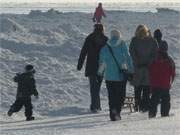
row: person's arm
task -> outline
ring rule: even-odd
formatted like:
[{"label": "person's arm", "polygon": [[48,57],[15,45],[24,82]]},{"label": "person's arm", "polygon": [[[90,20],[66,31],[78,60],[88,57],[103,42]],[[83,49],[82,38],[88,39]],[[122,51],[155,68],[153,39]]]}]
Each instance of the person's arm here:
[{"label": "person's arm", "polygon": [[132,60],[131,56],[130,56],[126,42],[123,42],[124,46],[125,53],[126,63],[127,61],[128,71],[129,73],[133,73],[134,71]]},{"label": "person's arm", "polygon": [[102,16],[106,17],[106,15],[103,8],[102,9]]},{"label": "person's arm", "polygon": [[92,20],[93,18],[93,22],[96,22],[96,15],[97,9],[96,7]]},{"label": "person's arm", "polygon": [[100,76],[103,76],[105,71],[105,67],[104,56],[104,49],[102,48],[100,52],[99,63],[98,73],[96,73]]},{"label": "person's arm", "polygon": [[20,73],[17,73],[15,77],[13,78],[14,82],[19,82],[20,78]]},{"label": "person's arm", "polygon": [[88,38],[86,38],[85,42],[81,50],[81,51],[78,62],[77,69],[77,70],[81,70],[82,67],[85,59],[88,52],[88,43],[89,45],[88,41],[89,43]]},{"label": "person's arm", "polygon": [[36,88],[36,82],[34,78],[32,78],[32,89],[33,93],[32,94],[37,97],[38,97],[39,94]]},{"label": "person's arm", "polygon": [[173,69],[172,67],[172,82],[173,82],[176,74],[175,70],[176,70],[175,66]]},{"label": "person's arm", "polygon": [[171,79],[173,83],[176,73],[176,68],[175,63],[171,57],[169,55],[169,60],[171,67],[171,69],[172,79]]},{"label": "person's arm", "polygon": [[148,64],[150,64],[156,59],[158,52],[158,45],[157,41],[153,39],[152,45],[153,45],[151,52],[150,59]]},{"label": "person's arm", "polygon": [[136,53],[135,48],[134,39],[132,39],[130,43],[129,50],[130,55],[132,59],[134,65],[137,66],[138,64],[138,57]]}]

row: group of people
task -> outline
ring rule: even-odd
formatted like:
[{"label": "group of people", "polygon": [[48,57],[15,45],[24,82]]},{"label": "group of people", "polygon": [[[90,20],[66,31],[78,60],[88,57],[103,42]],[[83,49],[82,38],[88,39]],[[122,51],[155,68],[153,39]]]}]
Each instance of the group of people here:
[{"label": "group of people", "polygon": [[[100,94],[100,88],[104,77],[108,92],[109,108],[109,116],[111,121],[121,120],[121,109],[124,104],[124,102],[126,95],[126,85],[128,80],[134,86],[135,104],[134,111],[149,112],[149,118],[152,118],[156,116],[158,103],[161,103],[161,116],[169,116],[170,104],[170,95],[169,91],[175,76],[175,64],[172,58],[168,54],[168,45],[166,41],[162,40],[162,34],[159,29],[155,30],[153,37],[146,25],[139,25],[136,30],[129,46],[122,38],[121,32],[115,29],[111,31],[109,39],[104,33],[104,28],[101,22],[102,16],[106,16],[102,7],[102,3],[99,3],[94,14],[93,20],[96,24],[94,26],[94,31],[89,35],[87,37],[81,51],[78,62],[77,70],[81,70],[86,59],[85,77],[88,77],[90,85],[90,93],[91,99],[90,110],[94,113],[101,111]],[[25,115],[27,121],[34,120],[32,109],[31,96],[33,95],[38,98],[38,93],[36,87],[34,76],[35,71],[33,65],[25,65],[25,73],[18,74],[14,77],[14,81],[18,84],[16,100],[10,108],[8,112],[8,116],[11,116],[14,112],[18,112],[25,105]]]},{"label": "group of people", "polygon": [[153,37],[146,25],[139,25],[135,31],[135,35],[132,39],[129,48],[126,42],[122,38],[120,31],[116,30],[112,30],[109,38],[104,34],[104,30],[103,25],[99,23],[94,25],[94,30],[86,39],[81,51],[78,62],[77,70],[81,70],[84,62],[87,56],[85,74],[89,78],[90,88],[91,101],[90,110],[93,112],[97,112],[101,110],[100,99],[100,89],[103,78],[105,79],[106,86],[108,91],[109,109],[110,113],[109,114],[111,120],[114,121],[121,119],[120,113],[126,96],[126,85],[128,80],[134,86],[135,104],[135,111],[149,112],[149,118],[155,117],[157,112],[157,107],[160,102],[161,104],[161,116],[168,116],[170,108],[170,95],[169,91],[175,76],[175,64],[171,57],[168,54],[168,45],[166,41],[162,40],[162,34],[159,29],[155,30]]}]

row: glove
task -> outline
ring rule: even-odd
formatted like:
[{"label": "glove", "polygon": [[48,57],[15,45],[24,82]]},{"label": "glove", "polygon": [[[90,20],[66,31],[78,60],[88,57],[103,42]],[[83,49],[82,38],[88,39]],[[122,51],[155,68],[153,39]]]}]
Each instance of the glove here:
[{"label": "glove", "polygon": [[82,67],[79,63],[77,66],[77,70],[80,71]]},{"label": "glove", "polygon": [[37,95],[34,97],[37,99],[39,99],[39,96]]},{"label": "glove", "polygon": [[102,76],[97,75],[96,77],[96,81],[99,83],[101,83],[103,78]]},{"label": "glove", "polygon": [[134,74],[132,73],[128,73],[127,81],[128,79],[128,81],[132,81],[134,76]]},{"label": "glove", "polygon": [[96,21],[95,17],[92,18],[93,22],[97,22]]}]

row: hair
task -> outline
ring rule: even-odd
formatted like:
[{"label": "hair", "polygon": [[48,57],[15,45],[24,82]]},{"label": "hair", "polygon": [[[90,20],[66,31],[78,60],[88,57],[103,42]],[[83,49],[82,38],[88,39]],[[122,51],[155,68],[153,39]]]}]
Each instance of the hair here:
[{"label": "hair", "polygon": [[115,37],[116,38],[118,39],[121,38],[121,34],[120,31],[119,31],[115,29],[113,29],[110,34],[111,38]]},{"label": "hair", "polygon": [[135,37],[136,37],[140,39],[144,39],[144,38],[149,36],[150,35],[148,27],[145,25],[141,25],[143,24],[139,25],[136,29],[135,33]]},{"label": "hair", "polygon": [[94,32],[97,33],[103,33],[104,32],[104,28],[102,24],[95,24],[94,27]]}]

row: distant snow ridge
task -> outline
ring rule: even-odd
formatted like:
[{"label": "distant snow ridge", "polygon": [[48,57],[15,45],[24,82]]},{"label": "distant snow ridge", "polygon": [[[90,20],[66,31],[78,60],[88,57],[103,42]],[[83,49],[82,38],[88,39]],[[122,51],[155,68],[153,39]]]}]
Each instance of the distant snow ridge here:
[{"label": "distant snow ridge", "polygon": [[43,37],[45,41],[46,44],[63,44],[64,40],[66,39],[66,35],[65,32],[50,30],[44,29],[40,29],[34,28],[36,29],[31,29],[30,32],[32,34],[34,34],[40,37],[41,35],[41,39]]},{"label": "distant snow ridge", "polygon": [[166,8],[157,8],[155,9],[159,12],[157,13],[178,13],[180,12],[172,9]]},{"label": "distant snow ridge", "polygon": [[4,33],[9,32],[7,33],[11,32],[15,32],[17,31],[21,32],[25,31],[25,28],[19,24],[17,23],[13,20],[9,18],[3,18],[1,19],[0,20],[0,32],[6,32]]},{"label": "distant snow ridge", "polygon": [[51,18],[52,18],[56,17],[60,14],[62,13],[58,11],[53,9],[52,7],[51,9],[46,12],[43,12],[39,10],[31,10],[31,11],[28,16],[34,18],[36,18],[40,16],[43,16]]}]

